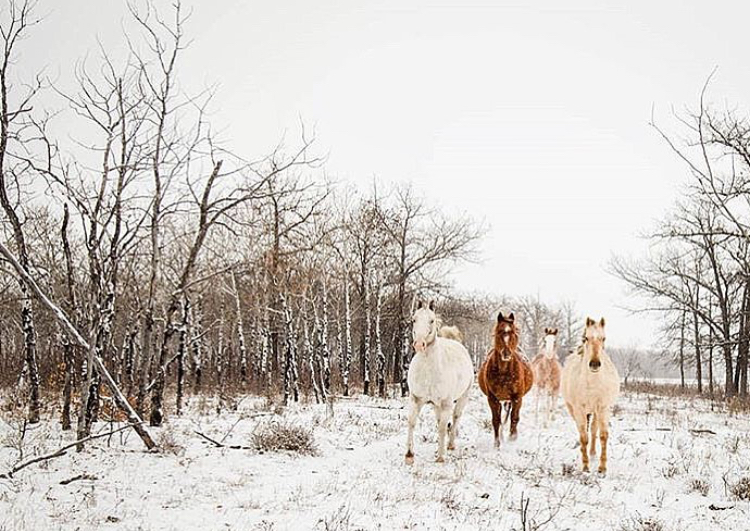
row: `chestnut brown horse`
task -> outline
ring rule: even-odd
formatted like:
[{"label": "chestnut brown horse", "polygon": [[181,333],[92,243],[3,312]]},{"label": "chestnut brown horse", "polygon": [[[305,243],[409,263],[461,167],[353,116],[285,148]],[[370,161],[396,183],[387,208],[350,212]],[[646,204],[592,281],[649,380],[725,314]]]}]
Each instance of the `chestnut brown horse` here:
[{"label": "chestnut brown horse", "polygon": [[478,374],[478,382],[481,390],[486,395],[492,414],[492,420],[495,439],[495,446],[500,446],[502,439],[502,407],[505,403],[506,415],[510,408],[510,439],[514,440],[517,436],[517,430],[523,398],[533,386],[533,373],[531,367],[518,351],[519,336],[513,313],[505,316],[500,311],[494,329],[494,345],[488,354]]}]

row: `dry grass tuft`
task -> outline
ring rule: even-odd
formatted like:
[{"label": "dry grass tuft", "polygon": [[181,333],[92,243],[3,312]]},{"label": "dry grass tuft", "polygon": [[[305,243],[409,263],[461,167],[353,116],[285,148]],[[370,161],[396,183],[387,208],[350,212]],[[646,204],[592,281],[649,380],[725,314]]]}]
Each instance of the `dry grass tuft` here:
[{"label": "dry grass tuft", "polygon": [[640,515],[633,516],[627,521],[623,522],[620,527],[620,531],[666,531],[666,528],[660,520],[652,517],[644,517]]},{"label": "dry grass tuft", "polygon": [[272,420],[259,423],[255,428],[252,435],[252,442],[256,449],[263,452],[267,451],[276,452],[283,451],[307,455],[317,455],[318,449],[312,431],[302,426],[283,420]]}]

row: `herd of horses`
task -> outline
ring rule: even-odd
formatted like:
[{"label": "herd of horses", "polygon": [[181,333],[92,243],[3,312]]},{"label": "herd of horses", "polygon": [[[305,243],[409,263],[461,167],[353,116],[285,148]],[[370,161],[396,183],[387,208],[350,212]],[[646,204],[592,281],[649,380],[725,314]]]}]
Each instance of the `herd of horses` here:
[{"label": "herd of horses", "polygon": [[[537,415],[542,405],[545,428],[554,414],[560,393],[579,433],[583,471],[589,472],[589,458],[596,456],[596,438],[600,440],[599,474],[605,474],[607,467],[607,444],[611,408],[619,393],[620,380],[616,367],[604,350],[605,336],[605,320],[596,321],[587,317],[580,345],[566,360],[563,368],[558,361],[556,345],[558,329],[546,327],[539,352],[530,362],[519,350],[519,331],[513,313],[505,315],[499,311],[493,332],[493,344],[477,375],[479,387],[486,396],[491,412],[495,446],[500,447],[503,440],[503,424],[510,420],[510,440],[516,440],[523,399],[535,385],[537,390]],[[433,406],[437,420],[438,437],[437,462],[444,462],[446,450],[454,450],[461,416],[467,402],[474,380],[474,365],[456,327],[442,327],[433,303],[418,302],[413,313],[412,325],[415,354],[409,366],[408,377],[410,409],[408,417],[408,433],[405,460],[408,465],[414,463],[413,432],[422,407],[428,403]]]}]

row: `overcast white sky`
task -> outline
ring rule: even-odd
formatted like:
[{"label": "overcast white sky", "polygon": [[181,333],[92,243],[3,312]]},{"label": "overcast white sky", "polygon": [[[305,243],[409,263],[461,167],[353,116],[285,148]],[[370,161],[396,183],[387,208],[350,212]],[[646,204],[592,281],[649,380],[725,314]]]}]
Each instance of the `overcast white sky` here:
[{"label": "overcast white sky", "polygon": [[[188,90],[219,83],[214,124],[222,128],[236,150],[249,157],[266,153],[285,131],[295,132],[300,116],[317,130],[320,149],[331,152],[325,171],[332,176],[366,185],[372,178],[410,181],[443,208],[466,211],[486,219],[493,228],[484,243],[484,263],[455,271],[457,287],[513,294],[537,294],[549,303],[574,298],[581,313],[608,317],[610,344],[650,346],[654,329],[646,316],[630,317],[616,306],[627,303],[622,286],[602,269],[612,254],[642,253],[645,244],[636,237],[670,206],[686,172],[647,124],[653,107],[658,121],[672,129],[671,109],[694,105],[703,82],[715,66],[720,67],[710,93],[713,101],[741,102],[750,84],[750,70],[746,61],[748,4],[695,2],[599,2],[493,2],[339,1],[196,1],[188,32],[194,39],[181,68]],[[93,50],[97,34],[107,45],[120,44],[124,1],[42,1],[48,17],[24,48],[23,67],[45,65],[65,82],[75,61]]]}]

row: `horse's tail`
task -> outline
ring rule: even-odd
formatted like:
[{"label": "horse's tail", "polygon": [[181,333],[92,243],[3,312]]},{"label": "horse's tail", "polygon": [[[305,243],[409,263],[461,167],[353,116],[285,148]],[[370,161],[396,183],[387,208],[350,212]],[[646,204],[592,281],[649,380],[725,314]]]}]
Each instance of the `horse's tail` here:
[{"label": "horse's tail", "polygon": [[503,405],[505,412],[505,419],[503,422],[502,414],[502,410],[500,414],[501,418],[501,426],[508,422],[509,418],[510,418],[512,405],[510,401],[506,401]]},{"label": "horse's tail", "polygon": [[438,332],[438,336],[441,337],[454,340],[463,343],[463,335],[457,326],[442,326]]}]

